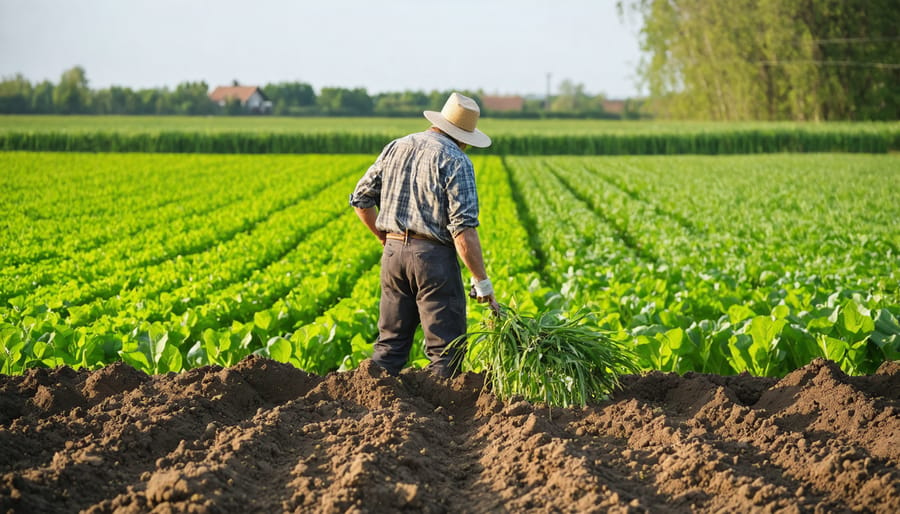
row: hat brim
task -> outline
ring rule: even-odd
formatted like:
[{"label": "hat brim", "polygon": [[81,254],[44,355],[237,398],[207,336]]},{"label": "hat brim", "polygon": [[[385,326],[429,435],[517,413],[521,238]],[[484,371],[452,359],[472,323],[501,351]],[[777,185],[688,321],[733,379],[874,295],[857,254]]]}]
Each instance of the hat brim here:
[{"label": "hat brim", "polygon": [[491,146],[491,138],[476,128],[474,131],[467,131],[460,128],[453,124],[443,116],[440,112],[434,111],[423,111],[424,116],[434,125],[455,139],[474,147],[483,148]]}]

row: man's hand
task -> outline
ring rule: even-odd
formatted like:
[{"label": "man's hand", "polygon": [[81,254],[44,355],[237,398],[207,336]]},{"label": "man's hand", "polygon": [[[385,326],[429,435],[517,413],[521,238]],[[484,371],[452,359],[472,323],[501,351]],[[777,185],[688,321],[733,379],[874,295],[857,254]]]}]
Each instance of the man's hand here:
[{"label": "man's hand", "polygon": [[500,306],[496,299],[490,279],[485,279],[481,281],[475,281],[473,277],[473,283],[469,295],[471,298],[475,299],[480,303],[487,303],[495,315],[500,315]]},{"label": "man's hand", "polygon": [[489,296],[477,299],[481,303],[488,303],[490,308],[495,316],[499,316],[501,313],[501,308],[499,304],[496,300],[493,294]]},{"label": "man's hand", "polygon": [[466,227],[454,237],[454,243],[459,255],[472,275],[472,288],[470,292],[470,297],[477,299],[479,303],[487,303],[495,314],[500,314],[500,307],[496,299],[492,285],[486,273],[479,236],[476,227]]}]

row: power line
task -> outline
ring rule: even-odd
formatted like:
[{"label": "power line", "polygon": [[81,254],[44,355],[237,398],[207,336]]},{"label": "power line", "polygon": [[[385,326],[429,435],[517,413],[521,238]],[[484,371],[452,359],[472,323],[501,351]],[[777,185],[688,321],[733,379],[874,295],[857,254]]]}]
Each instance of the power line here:
[{"label": "power line", "polygon": [[845,38],[831,38],[811,40],[812,43],[822,44],[841,43],[854,43],[877,42],[887,42],[900,41],[900,37],[847,37]]},{"label": "power line", "polygon": [[803,64],[812,64],[826,66],[861,67],[871,67],[881,69],[900,69],[900,64],[886,63],[861,62],[853,61],[833,61],[811,60],[792,60],[776,61],[766,60],[764,61],[757,61],[757,64],[776,65]]}]

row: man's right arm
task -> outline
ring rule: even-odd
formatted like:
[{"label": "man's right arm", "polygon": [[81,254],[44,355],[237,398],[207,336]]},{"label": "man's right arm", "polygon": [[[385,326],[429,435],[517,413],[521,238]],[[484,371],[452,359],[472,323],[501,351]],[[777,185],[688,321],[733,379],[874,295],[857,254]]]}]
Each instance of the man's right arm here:
[{"label": "man's right arm", "polygon": [[376,226],[382,183],[382,165],[385,157],[393,146],[393,142],[385,147],[385,148],[373,164],[359,181],[350,197],[349,203],[354,209],[357,215],[367,228],[378,238],[383,246],[387,235]]},{"label": "man's right arm", "polygon": [[378,229],[375,224],[377,217],[377,208],[375,207],[362,208],[358,207],[354,207],[356,214],[360,219],[373,234],[377,236],[383,247],[385,245],[386,237],[386,233]]}]

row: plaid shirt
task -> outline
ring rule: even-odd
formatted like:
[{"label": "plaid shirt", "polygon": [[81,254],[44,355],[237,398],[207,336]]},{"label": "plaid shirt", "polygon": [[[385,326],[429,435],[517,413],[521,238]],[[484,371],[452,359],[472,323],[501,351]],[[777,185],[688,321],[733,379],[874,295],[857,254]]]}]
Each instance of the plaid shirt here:
[{"label": "plaid shirt", "polygon": [[430,237],[452,247],[453,238],[466,227],[478,227],[478,203],[473,165],[467,155],[446,135],[429,130],[403,137],[388,144],[374,163],[363,176],[350,196],[350,205],[359,208],[379,207],[375,228],[388,232],[403,233],[408,230]]}]

